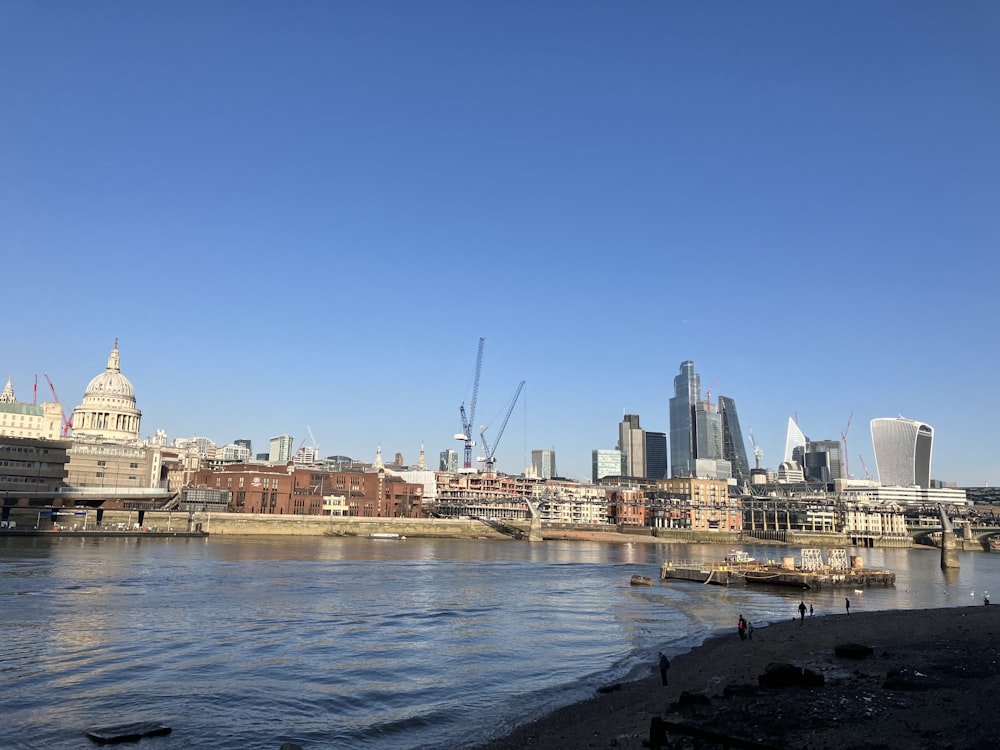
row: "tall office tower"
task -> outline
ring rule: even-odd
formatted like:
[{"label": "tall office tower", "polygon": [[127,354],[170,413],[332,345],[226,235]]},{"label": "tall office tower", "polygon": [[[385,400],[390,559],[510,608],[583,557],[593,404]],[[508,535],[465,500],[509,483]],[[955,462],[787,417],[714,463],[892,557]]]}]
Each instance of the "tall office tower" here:
[{"label": "tall office tower", "polygon": [[252,444],[250,439],[234,439],[234,445],[245,447],[247,450],[248,456],[252,454]]},{"label": "tall office tower", "polygon": [[457,473],[458,469],[458,453],[453,450],[450,449],[440,452],[439,459],[439,470],[446,472]]},{"label": "tall office tower", "polygon": [[284,463],[290,461],[293,455],[294,443],[294,437],[288,434],[272,437],[269,442],[269,462],[274,463]]},{"label": "tall office tower", "polygon": [[661,479],[668,478],[668,472],[667,437],[665,432],[650,432],[646,431],[645,436],[646,470],[645,477],[652,479]]},{"label": "tall office tower", "polygon": [[645,477],[646,467],[645,442],[645,431],[640,427],[639,416],[634,414],[626,414],[619,426],[619,438],[617,448],[627,455],[627,475],[634,477]]},{"label": "tall office tower", "polygon": [[900,417],[896,418],[878,418],[871,420],[870,425],[879,481],[884,486],[910,487],[915,485],[925,489],[930,489],[933,428],[929,425]]},{"label": "tall office tower", "polygon": [[807,441],[803,454],[802,466],[805,480],[815,482],[830,483],[842,477],[842,457],[841,442],[834,440],[825,440],[823,441]]},{"label": "tall office tower", "polygon": [[797,461],[801,464],[801,458],[795,457],[795,449],[798,448],[804,452],[807,440],[793,419],[789,417],[786,438],[786,444],[784,458],[784,462]]},{"label": "tall office tower", "polygon": [[627,476],[627,457],[625,453],[619,450],[606,450],[598,449],[592,451],[592,481],[597,484],[602,478],[610,476]]},{"label": "tall office tower", "polygon": [[694,371],[694,361],[683,361],[680,366],[680,372],[674,379],[674,388],[675,394],[669,401],[670,443],[670,475],[674,477],[694,475],[696,453],[694,415],[695,406],[700,399],[700,375]]},{"label": "tall office tower", "polygon": [[719,412],[722,416],[723,436],[723,457],[731,463],[732,475],[740,487],[750,481],[750,469],[745,445],[734,400],[728,397],[720,396],[717,402]]},{"label": "tall office tower", "polygon": [[531,463],[534,476],[541,479],[550,479],[557,476],[555,451],[550,449],[543,449],[539,450],[532,450],[531,455]]},{"label": "tall office tower", "polygon": [[695,451],[693,476],[718,480],[732,478],[732,465],[724,456],[724,434],[722,416],[718,411],[713,410],[708,400],[696,403],[694,410],[694,439]]}]

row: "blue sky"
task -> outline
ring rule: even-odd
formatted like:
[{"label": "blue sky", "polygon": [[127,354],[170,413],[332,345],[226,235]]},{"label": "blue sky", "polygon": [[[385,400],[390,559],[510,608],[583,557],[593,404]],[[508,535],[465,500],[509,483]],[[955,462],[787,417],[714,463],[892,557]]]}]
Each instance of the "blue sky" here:
[{"label": "blue sky", "polygon": [[555,448],[560,474],[587,479],[592,449],[614,447],[622,413],[638,413],[646,430],[668,431],[668,402],[681,361],[692,359],[706,389],[735,398],[745,433],[752,429],[769,467],[781,461],[789,416],[810,439],[839,439],[846,426],[851,474],[876,471],[868,421],[897,414],[935,426],[933,477],[965,486],[1000,483],[996,278],[1000,197],[1000,5],[994,2],[369,2],[0,2],[0,246],[4,328],[0,372],[27,401],[36,375],[49,374],[69,412],[120,338],[122,369],[136,387],[144,434],[252,439],[257,452],[273,434],[314,435],[322,453],[373,459],[376,448],[414,463],[422,442],[433,466],[461,428],[458,406],[469,397],[479,336],[486,337],[476,421],[495,432],[519,381],[528,381],[496,453],[500,471],[521,472],[533,448]]}]

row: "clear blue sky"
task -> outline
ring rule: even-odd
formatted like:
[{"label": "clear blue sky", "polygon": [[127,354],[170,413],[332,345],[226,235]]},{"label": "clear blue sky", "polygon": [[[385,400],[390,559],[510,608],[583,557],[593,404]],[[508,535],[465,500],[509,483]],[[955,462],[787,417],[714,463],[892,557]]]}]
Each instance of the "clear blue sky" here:
[{"label": "clear blue sky", "polygon": [[487,337],[476,421],[495,431],[520,379],[528,382],[496,453],[500,470],[519,473],[533,448],[555,448],[561,475],[588,478],[592,448],[614,448],[622,413],[638,413],[646,430],[668,431],[668,401],[681,361],[692,359],[706,389],[735,398],[745,433],[752,429],[769,467],[780,462],[790,415],[810,439],[839,439],[847,424],[851,474],[863,476],[858,453],[875,473],[869,420],[899,414],[935,427],[933,476],[962,485],[1000,484],[997,273],[1000,207],[1000,5],[996,2],[425,2],[149,2],[0,0],[0,273],[4,298],[0,376],[13,376],[18,398],[30,401],[34,375],[48,372],[69,412],[120,338],[122,370],[135,384],[144,437],[161,427],[171,438],[204,435],[222,444],[245,436],[261,452],[272,434],[314,435],[322,452],[372,460],[377,448],[415,463],[421,442],[433,467],[461,428],[458,407],[469,396],[479,336]]}]

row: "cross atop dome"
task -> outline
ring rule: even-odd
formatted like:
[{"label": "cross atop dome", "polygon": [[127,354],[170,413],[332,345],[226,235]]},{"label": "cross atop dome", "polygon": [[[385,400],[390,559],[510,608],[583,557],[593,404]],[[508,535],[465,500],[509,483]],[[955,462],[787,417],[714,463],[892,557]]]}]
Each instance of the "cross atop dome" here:
[{"label": "cross atop dome", "polygon": [[120,357],[118,349],[118,339],[116,336],[113,349],[109,356],[107,368],[107,371],[120,372]]}]

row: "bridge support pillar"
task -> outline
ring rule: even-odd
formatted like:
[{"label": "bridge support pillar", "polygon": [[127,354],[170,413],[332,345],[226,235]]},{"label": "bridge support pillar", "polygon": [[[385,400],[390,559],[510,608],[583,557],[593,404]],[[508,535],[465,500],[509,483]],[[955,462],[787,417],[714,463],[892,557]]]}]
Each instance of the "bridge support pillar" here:
[{"label": "bridge support pillar", "polygon": [[946,530],[942,532],[941,543],[941,560],[940,564],[942,569],[960,569],[960,564],[958,554],[957,542],[955,532]]},{"label": "bridge support pillar", "polygon": [[539,542],[543,541],[541,526],[541,519],[537,516],[533,516],[530,521],[528,536],[528,542]]}]

